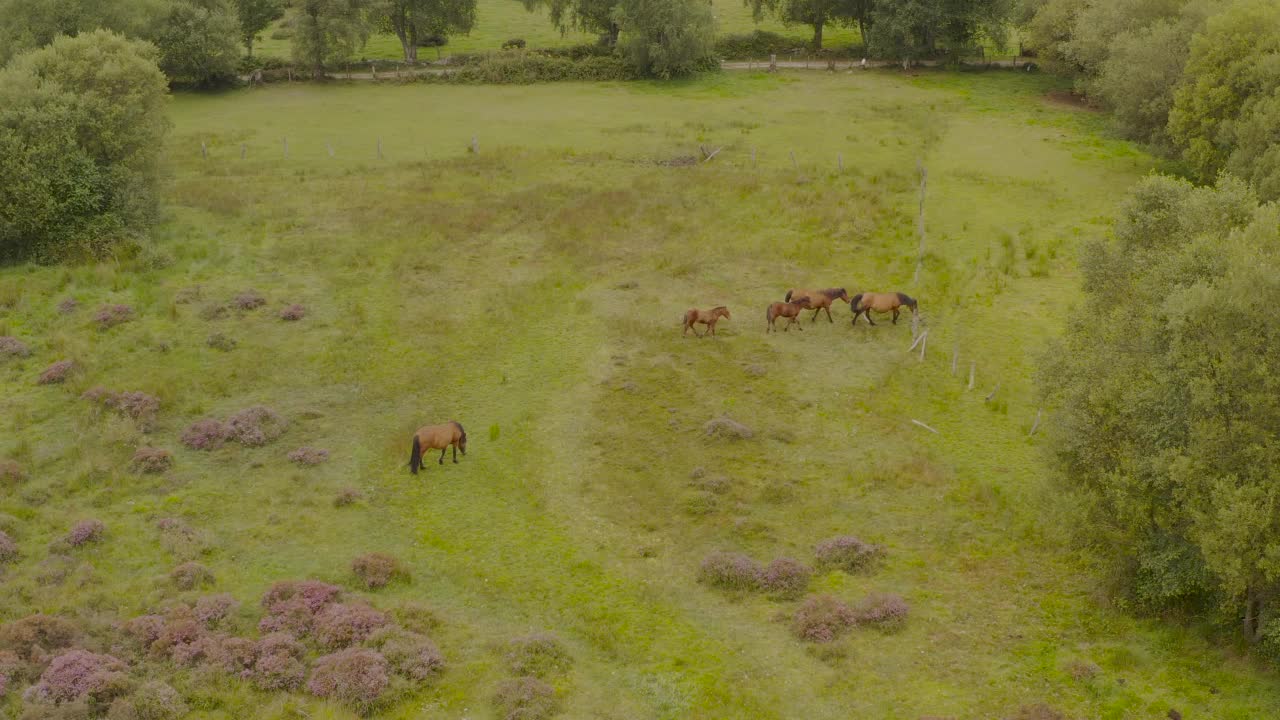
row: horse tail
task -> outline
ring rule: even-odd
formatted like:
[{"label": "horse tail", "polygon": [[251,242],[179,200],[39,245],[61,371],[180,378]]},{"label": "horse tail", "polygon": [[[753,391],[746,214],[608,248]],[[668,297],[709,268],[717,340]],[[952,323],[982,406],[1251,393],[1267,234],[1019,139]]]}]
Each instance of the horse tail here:
[{"label": "horse tail", "polygon": [[794,290],[788,290],[785,295],[784,300],[784,302],[790,302],[792,297],[793,291]]},{"label": "horse tail", "polygon": [[412,474],[417,474],[422,464],[422,457],[420,440],[415,432],[412,443],[411,457],[409,464]]},{"label": "horse tail", "polygon": [[850,302],[852,309],[856,312],[858,311],[863,294],[859,293],[852,297]]}]

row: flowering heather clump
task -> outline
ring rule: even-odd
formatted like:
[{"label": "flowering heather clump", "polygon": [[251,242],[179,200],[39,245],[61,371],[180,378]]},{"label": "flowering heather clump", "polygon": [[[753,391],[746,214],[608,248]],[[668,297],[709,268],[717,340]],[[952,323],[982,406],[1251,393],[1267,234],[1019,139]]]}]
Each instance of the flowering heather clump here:
[{"label": "flowering heather clump", "polygon": [[149,648],[152,654],[158,657],[172,657],[176,655],[185,659],[195,654],[190,646],[197,645],[204,636],[206,631],[203,626],[191,617],[180,615],[164,619],[156,639],[150,644]]},{"label": "flowering heather clump", "polygon": [[153,614],[134,617],[123,624],[122,629],[125,635],[136,642],[144,649],[149,649],[159,638],[165,627],[165,620],[163,616]]},{"label": "flowering heather clump", "polygon": [[213,419],[202,419],[187,428],[181,436],[181,442],[187,447],[194,450],[214,450],[220,448],[230,436],[229,429],[220,421]]},{"label": "flowering heather clump", "polygon": [[163,449],[143,446],[137,449],[134,454],[131,462],[131,466],[134,472],[145,474],[156,474],[166,472],[172,465],[173,459],[171,453]]},{"label": "flowering heather clump", "polygon": [[389,624],[389,620],[385,614],[363,604],[347,604],[335,603],[327,606],[316,614],[314,628],[315,638],[321,645],[333,649],[351,646],[362,642],[378,629]]},{"label": "flowering heather clump", "polygon": [[127,664],[114,656],[94,653],[81,649],[72,649],[54,658],[42,674],[38,683],[30,687],[24,695],[24,701],[53,704],[88,699],[98,702],[109,701],[112,696],[122,694],[127,682]]},{"label": "flowering heather clump", "polygon": [[58,313],[65,315],[74,312],[79,306],[79,301],[72,297],[67,297],[60,302],[57,306]]},{"label": "flowering heather clump", "polygon": [[44,370],[37,380],[37,384],[41,385],[56,384],[63,383],[75,368],[75,363],[71,360],[62,360],[54,363]]},{"label": "flowering heather clump", "polygon": [[22,482],[26,479],[26,475],[22,468],[16,461],[10,460],[0,460],[0,485],[16,485]]},{"label": "flowering heather clump", "polygon": [[194,612],[196,619],[207,626],[212,626],[224,619],[233,611],[239,607],[239,603],[232,595],[224,593],[200,597],[195,603]]},{"label": "flowering heather clump", "polygon": [[228,418],[226,425],[230,438],[244,445],[253,447],[265,445],[279,438],[286,431],[288,422],[276,412],[264,406],[254,406],[241,411]]},{"label": "flowering heather clump", "polygon": [[0,650],[13,652],[22,660],[28,661],[33,660],[39,655],[71,646],[79,637],[79,630],[75,624],[61,617],[37,614],[22,618],[0,626]]},{"label": "flowering heather clump", "polygon": [[505,720],[542,720],[553,716],[559,711],[559,704],[554,688],[545,682],[533,677],[523,677],[504,681],[498,685],[493,701],[499,716]]},{"label": "flowering heather clump", "polygon": [[266,300],[262,295],[255,290],[248,290],[235,296],[232,303],[238,309],[247,311],[255,309],[265,304]]},{"label": "flowering heather clump", "polygon": [[337,586],[315,580],[290,580],[276,582],[267,590],[262,599],[262,605],[269,610],[279,602],[292,599],[299,599],[312,612],[317,612],[329,603],[337,602],[340,598],[341,589]]},{"label": "flowering heather clump", "polygon": [[396,627],[389,627],[380,629],[369,637],[368,644],[382,653],[395,673],[412,680],[423,681],[440,672],[444,666],[444,660],[436,646],[425,636]]},{"label": "flowering heather clump", "polygon": [[815,642],[830,642],[850,628],[857,621],[853,610],[831,595],[810,595],[800,606],[793,617],[792,630],[800,639]]},{"label": "flowering heather clump", "polygon": [[885,554],[882,546],[865,542],[855,537],[846,535],[832,538],[818,544],[815,548],[815,556],[819,566],[825,568],[838,568],[854,574],[868,568]]},{"label": "flowering heather clump", "polygon": [[144,393],[135,391],[121,392],[113,392],[101,387],[94,387],[82,394],[81,398],[101,407],[114,410],[120,414],[135,420],[144,431],[149,430],[153,425],[160,406],[159,398]]},{"label": "flowering heather clump", "polygon": [[21,666],[21,662],[15,653],[7,651],[0,651],[0,699],[6,694],[10,682],[18,672]]},{"label": "flowering heather clump", "polygon": [[235,349],[238,343],[235,339],[228,336],[223,333],[219,332],[210,335],[206,341],[207,346],[223,352],[228,352]]},{"label": "flowering heather clump", "polygon": [[351,505],[363,498],[362,492],[354,488],[342,488],[335,497],[333,503],[334,507],[343,507]]},{"label": "flowering heather clump", "polygon": [[2,530],[0,530],[0,564],[10,562],[18,557],[18,547],[16,541],[13,540],[11,536]]},{"label": "flowering heather clump", "polygon": [[131,696],[119,698],[113,702],[107,716],[109,720],[176,720],[186,716],[190,710],[179,693],[168,684],[158,681],[144,682]]},{"label": "flowering heather clump", "polygon": [[0,336],[0,358],[22,357],[26,357],[30,355],[30,349],[26,344],[14,337],[10,336]]},{"label": "flowering heather clump", "polygon": [[877,593],[868,596],[860,603],[855,612],[857,623],[863,625],[873,625],[885,630],[897,629],[905,623],[909,610],[909,606],[901,596],[894,594],[887,594]]},{"label": "flowering heather clump", "polygon": [[705,558],[699,569],[699,580],[711,586],[733,590],[752,590],[760,588],[763,578],[763,571],[759,564],[745,555],[723,552],[715,552]]},{"label": "flowering heather clump", "polygon": [[291,634],[283,632],[274,632],[263,637],[257,644],[256,651],[259,656],[280,655],[286,655],[291,657],[300,658],[305,654],[305,647]]},{"label": "flowering heather clump", "polygon": [[370,710],[389,683],[387,660],[379,653],[372,650],[360,648],[349,648],[317,659],[310,679],[307,684],[307,690],[318,697],[334,699],[347,704],[363,712]]},{"label": "flowering heather clump", "polygon": [[288,459],[296,464],[303,466],[313,466],[324,462],[328,459],[329,451],[325,449],[316,448],[308,446],[304,446],[293,451],[288,454]]},{"label": "flowering heather clump", "polygon": [[177,566],[170,572],[170,577],[178,588],[182,590],[191,590],[198,587],[210,584],[215,580],[211,571],[203,565],[193,561],[188,561]]},{"label": "flowering heather clump", "polygon": [[64,538],[64,542],[71,547],[79,547],[91,542],[96,542],[101,539],[105,531],[105,526],[101,521],[93,519],[79,521]]},{"label": "flowering heather clump", "polygon": [[260,620],[258,626],[260,632],[267,633],[275,633],[280,632],[304,635],[310,631],[314,623],[316,613],[310,609],[304,601],[298,598],[292,598],[275,603],[270,609]]},{"label": "flowering heather clump", "polygon": [[389,555],[381,553],[371,553],[355,558],[352,563],[352,571],[368,589],[375,589],[383,587],[396,578],[407,578],[408,574],[397,559]]},{"label": "flowering heather clump", "polygon": [[797,598],[807,590],[811,575],[811,570],[806,566],[795,559],[784,557],[773,561],[764,569],[762,577],[762,585],[764,589],[780,598]]},{"label": "flowering heather clump", "polygon": [[130,306],[121,304],[109,304],[101,307],[97,312],[94,317],[100,329],[105,330],[123,323],[134,320],[134,314],[133,310]]},{"label": "flowering heather clump", "polygon": [[519,676],[530,676],[543,678],[568,671],[572,664],[572,659],[567,650],[556,636],[546,633],[536,633],[512,640],[503,658],[512,674]]},{"label": "flowering heather clump", "polygon": [[296,690],[302,686],[306,673],[305,667],[296,656],[285,653],[260,655],[248,676],[257,689],[269,691],[282,690],[287,691]]},{"label": "flowering heather clump", "polygon": [[287,322],[298,321],[305,317],[306,313],[305,307],[299,304],[292,304],[282,310],[279,315],[280,319]]}]

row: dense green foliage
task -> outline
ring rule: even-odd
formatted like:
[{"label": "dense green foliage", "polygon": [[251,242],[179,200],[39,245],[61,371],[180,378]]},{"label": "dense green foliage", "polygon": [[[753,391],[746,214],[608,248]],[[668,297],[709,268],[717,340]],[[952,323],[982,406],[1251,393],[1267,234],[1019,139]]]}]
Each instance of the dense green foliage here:
[{"label": "dense green foliage", "polygon": [[821,49],[823,45],[823,30],[828,25],[851,25],[859,19],[856,15],[857,11],[870,3],[851,0],[743,0],[751,8],[754,17],[758,22],[766,13],[771,14],[788,26],[795,24],[807,25],[813,28],[813,37],[811,44],[814,49]]},{"label": "dense green foliage", "polygon": [[709,5],[703,0],[623,0],[615,12],[625,32],[619,46],[621,52],[636,73],[645,76],[666,79],[688,75],[717,65],[712,53],[715,24]]},{"label": "dense green foliage", "polygon": [[464,62],[460,68],[446,73],[419,75],[416,79],[421,82],[461,84],[521,84],[562,81],[607,81],[635,79],[638,75],[623,59],[613,54],[601,56],[595,55],[578,58],[552,56],[537,52],[523,53],[504,53],[475,57]]},{"label": "dense green foliage", "polygon": [[365,18],[366,0],[298,0],[292,5],[289,18],[293,29],[293,60],[308,71],[317,79],[322,78],[328,69],[348,61],[368,35],[369,29]]},{"label": "dense green foliage", "polygon": [[241,38],[245,46],[247,54],[251,57],[253,53],[253,46],[259,35],[274,21],[280,18],[284,12],[283,0],[234,0],[235,7],[240,26]]},{"label": "dense green foliage", "polygon": [[0,0],[0,66],[20,52],[49,45],[58,35],[72,35],[101,28],[115,31],[130,37],[147,37],[170,4],[170,0]]},{"label": "dense green foliage", "polygon": [[1280,382],[1272,367],[1280,342],[1280,207],[1261,206],[1241,181],[1225,180],[1217,187],[1197,188],[1182,180],[1154,177],[1140,182],[1122,208],[1112,240],[1091,243],[1081,256],[1086,302],[1071,318],[1064,346],[1051,352],[1043,372],[1044,387],[1060,409],[1052,433],[1054,449],[1072,486],[1084,496],[1092,521],[1084,531],[1119,564],[1122,596],[1137,609],[1154,612],[1176,608],[1242,622],[1249,641],[1280,637],[1280,625],[1271,624],[1280,591],[1280,492],[1274,478],[1280,452],[1274,429],[1280,424]]},{"label": "dense green foliage", "polygon": [[0,255],[52,257],[101,251],[115,240],[147,227],[155,209],[160,145],[167,126],[165,77],[157,69],[155,48],[102,30],[71,37],[62,36],[45,48],[24,53],[0,71]]},{"label": "dense green foliage", "polygon": [[176,0],[155,35],[154,41],[160,51],[160,67],[173,83],[194,86],[208,86],[227,83],[234,80],[240,59],[241,25],[236,12],[226,0]]},{"label": "dense green foliage", "polygon": [[915,58],[931,55],[938,51],[956,55],[970,48],[981,38],[993,41],[996,46],[1003,46],[1006,38],[1006,26],[1012,11],[1010,0],[975,0],[957,3],[944,0],[879,0],[873,4],[868,40],[869,51],[879,56]]},{"label": "dense green foliage", "polygon": [[447,41],[449,35],[469,32],[474,25],[476,16],[476,0],[374,0],[370,10],[371,21],[380,29],[394,34],[400,41],[406,62],[416,62],[418,48],[430,38],[434,42]]},{"label": "dense green foliage", "polygon": [[521,0],[527,10],[545,9],[548,13],[550,21],[562,32],[576,31],[599,34],[603,45],[616,46],[621,28],[616,13],[621,1],[617,0]]}]

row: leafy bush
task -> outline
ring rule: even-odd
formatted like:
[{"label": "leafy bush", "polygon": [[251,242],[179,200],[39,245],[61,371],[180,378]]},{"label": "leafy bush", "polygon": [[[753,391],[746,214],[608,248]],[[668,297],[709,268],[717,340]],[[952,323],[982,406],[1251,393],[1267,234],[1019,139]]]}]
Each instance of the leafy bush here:
[{"label": "leafy bush", "polygon": [[8,651],[0,651],[0,698],[4,697],[8,690],[10,682],[15,678],[21,669],[21,662],[15,653]]},{"label": "leafy bush", "polygon": [[362,712],[369,712],[389,684],[388,663],[379,652],[362,648],[349,648],[320,658],[315,661],[311,677],[307,684],[308,691],[319,697],[337,700]]},{"label": "leafy bush", "polygon": [[807,590],[812,572],[807,566],[795,559],[783,557],[774,560],[763,571],[761,577],[761,586],[767,591],[780,598],[792,598],[799,597]]},{"label": "leafy bush", "polygon": [[444,660],[438,649],[426,636],[396,627],[390,626],[379,629],[369,637],[367,644],[382,653],[395,673],[411,680],[418,681],[426,680],[440,672],[444,666]]},{"label": "leafy bush", "polygon": [[792,622],[792,630],[800,639],[813,642],[830,642],[844,633],[857,622],[856,614],[852,609],[831,595],[809,595],[795,612]]},{"label": "leafy bush", "polygon": [[39,681],[24,693],[24,700],[29,702],[54,704],[73,701],[88,700],[95,704],[108,702],[114,697],[123,693],[127,688],[126,664],[114,656],[94,653],[81,649],[73,649],[55,657],[41,675]]},{"label": "leafy bush", "polygon": [[112,243],[145,229],[155,216],[159,175],[158,160],[167,126],[166,79],[157,67],[154,47],[102,30],[55,38],[50,45],[18,56],[0,74],[0,257],[35,257],[46,260],[67,256],[99,253]]},{"label": "leafy bush", "polygon": [[189,708],[177,691],[166,683],[154,680],[145,682],[129,696],[116,699],[112,704],[107,716],[108,720],[177,720],[185,716],[189,712]]},{"label": "leafy bush", "polygon": [[740,554],[724,552],[715,552],[704,559],[699,570],[699,581],[712,586],[732,590],[754,590],[759,588],[763,580],[763,569],[750,557]]},{"label": "leafy bush", "polygon": [[408,578],[408,572],[397,559],[389,555],[381,553],[370,553],[355,558],[352,563],[352,571],[368,589],[375,589],[383,587],[396,578]]},{"label": "leafy bush", "polygon": [[844,535],[831,538],[818,544],[815,548],[815,559],[821,568],[838,568],[850,573],[856,573],[867,569],[884,556],[884,550],[882,546],[865,542],[853,536]]},{"label": "leafy bush", "polygon": [[418,80],[424,82],[467,84],[524,84],[561,81],[602,81],[635,79],[636,75],[620,58],[609,56],[589,56],[578,60],[539,53],[522,54],[502,54],[490,57],[483,57],[458,69],[441,74],[426,74],[418,76]]},{"label": "leafy bush", "polygon": [[250,311],[258,308],[266,304],[266,299],[262,294],[255,290],[251,289],[238,294],[233,298],[232,303],[237,309],[244,311]]},{"label": "leafy bush", "polygon": [[254,406],[234,414],[227,419],[226,425],[230,438],[246,446],[255,447],[265,445],[279,438],[286,431],[288,424],[286,420],[273,410],[264,406]]},{"label": "leafy bush", "polygon": [[344,507],[354,504],[363,498],[363,494],[357,489],[348,487],[340,490],[335,497],[333,503],[334,507]]},{"label": "leafy bush", "polygon": [[856,622],[860,625],[872,625],[884,630],[891,630],[900,628],[906,621],[910,607],[901,596],[894,594],[885,594],[877,593],[868,596],[858,606],[855,611]]},{"label": "leafy bush", "polygon": [[204,87],[233,82],[235,78],[240,56],[239,23],[235,10],[224,0],[202,0],[198,2],[174,1],[153,40],[160,50],[160,67],[174,84]]},{"label": "leafy bush", "polygon": [[281,320],[289,322],[301,320],[305,317],[307,312],[305,306],[298,304],[291,304],[282,310],[279,314]]},{"label": "leafy bush", "polygon": [[0,530],[0,565],[15,560],[19,554],[19,549],[17,544],[10,535],[2,530]]},{"label": "leafy bush", "polygon": [[527,42],[522,38],[511,38],[501,44],[501,49],[505,50],[514,49],[525,49]]},{"label": "leafy bush", "polygon": [[177,566],[170,572],[170,578],[180,590],[189,590],[213,584],[214,576],[208,568],[201,564],[190,560]]},{"label": "leafy bush", "polygon": [[193,609],[196,619],[208,627],[215,625],[224,619],[232,612],[239,607],[239,603],[232,595],[224,593],[200,597],[196,602]]},{"label": "leafy bush", "polygon": [[595,43],[587,43],[568,46],[541,48],[530,51],[531,54],[543,55],[549,57],[565,58],[576,61],[592,58],[607,58],[616,56],[615,48],[606,45]]},{"label": "leafy bush", "polygon": [[512,675],[544,678],[565,673],[571,668],[573,661],[563,644],[556,636],[546,633],[537,633],[513,639],[509,644],[503,659]]},{"label": "leafy bush", "polygon": [[189,448],[196,450],[214,450],[219,448],[230,438],[230,431],[224,423],[215,419],[202,419],[193,424],[186,429],[180,439],[183,444]]},{"label": "leafy bush", "polygon": [[62,360],[54,363],[44,370],[39,377],[37,381],[38,385],[59,384],[64,382],[75,368],[75,363],[71,360]]},{"label": "leafy bush", "polygon": [[288,455],[288,459],[298,465],[303,466],[313,466],[326,462],[329,456],[329,450],[305,446],[292,451]]},{"label": "leafy bush", "polygon": [[551,717],[559,711],[559,704],[554,688],[545,682],[534,677],[523,677],[502,681],[497,687],[493,700],[499,716],[505,720],[543,720]]},{"label": "leafy bush", "polygon": [[632,70],[642,76],[668,79],[719,68],[713,54],[714,20],[709,4],[700,0],[622,0],[618,6],[620,24],[628,30],[619,47]]},{"label": "leafy bush", "polygon": [[87,519],[78,522],[63,539],[64,543],[71,547],[80,547],[89,543],[100,541],[105,531],[105,526],[101,521],[94,519]]},{"label": "leafy bush", "polygon": [[0,358],[22,357],[26,357],[30,355],[30,347],[15,337],[9,336],[0,336]]},{"label": "leafy bush", "polygon": [[334,603],[326,606],[316,614],[313,630],[316,640],[322,645],[331,649],[347,647],[361,643],[375,631],[389,624],[389,620],[386,615],[366,605],[354,603],[348,604]]},{"label": "leafy bush", "polygon": [[726,59],[754,59],[758,60],[767,59],[770,54],[784,55],[798,48],[805,48],[808,43],[802,39],[786,37],[776,33],[760,30],[755,30],[749,33],[721,35],[715,40],[715,54]]},{"label": "leafy bush", "polygon": [[153,428],[160,408],[160,399],[139,391],[113,392],[101,387],[94,387],[84,393],[81,398],[102,408],[113,410],[119,414],[135,421],[141,431],[147,432]]},{"label": "leafy bush", "polygon": [[133,321],[135,317],[132,307],[124,304],[108,304],[99,308],[93,318],[101,330],[106,330],[124,323]]},{"label": "leafy bush", "polygon": [[145,474],[156,474],[165,472],[172,467],[173,461],[171,453],[163,449],[143,446],[136,450],[131,461],[131,466],[134,472]]}]

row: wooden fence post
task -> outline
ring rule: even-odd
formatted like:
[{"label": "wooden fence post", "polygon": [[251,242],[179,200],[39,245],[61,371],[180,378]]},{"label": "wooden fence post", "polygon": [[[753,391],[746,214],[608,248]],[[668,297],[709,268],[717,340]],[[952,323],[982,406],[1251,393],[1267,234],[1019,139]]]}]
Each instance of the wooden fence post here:
[{"label": "wooden fence post", "polygon": [[843,174],[843,158],[842,153],[837,153],[838,171]]},{"label": "wooden fence post", "polygon": [[967,389],[971,390],[974,388],[975,370],[976,361],[971,361],[971,364],[969,374],[969,379]]},{"label": "wooden fence post", "polygon": [[332,158],[335,156],[335,151],[331,143],[326,143],[326,147],[329,157]]},{"label": "wooden fence post", "polygon": [[288,144],[287,137],[282,138],[283,146],[283,154],[285,158],[288,158]]},{"label": "wooden fence post", "polygon": [[377,140],[377,156],[379,160],[383,159],[382,142],[380,136]]},{"label": "wooden fence post", "polygon": [[769,67],[768,72],[773,73],[777,73],[776,54],[772,53],[770,54]]},{"label": "wooden fence post", "polygon": [[957,371],[958,353],[958,344],[953,349],[953,356],[951,364],[951,373],[954,377]]},{"label": "wooden fence post", "polygon": [[1040,423],[1042,412],[1042,408],[1038,408],[1036,416],[1032,426],[1028,434],[1028,437],[1034,436],[1037,430]]},{"label": "wooden fence post", "polygon": [[207,159],[207,146],[206,142],[202,140],[201,143],[201,147],[202,159]]},{"label": "wooden fence post", "polygon": [[478,154],[479,150],[478,137],[474,135],[471,140],[471,144],[470,146],[472,154]]},{"label": "wooden fence post", "polygon": [[993,390],[985,397],[984,402],[990,402],[995,396],[1000,388],[1001,384],[998,382]]},{"label": "wooden fence post", "polygon": [[242,160],[246,158],[247,148],[246,144],[242,143],[240,156]]}]

